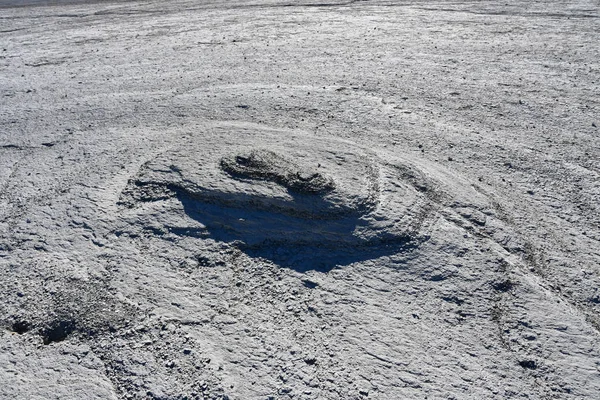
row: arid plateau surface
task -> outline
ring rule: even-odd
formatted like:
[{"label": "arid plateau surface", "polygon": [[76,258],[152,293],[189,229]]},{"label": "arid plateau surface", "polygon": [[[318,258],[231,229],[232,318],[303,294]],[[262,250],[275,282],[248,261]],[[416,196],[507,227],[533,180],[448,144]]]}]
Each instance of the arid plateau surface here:
[{"label": "arid plateau surface", "polygon": [[0,399],[389,399],[600,399],[600,4],[596,1],[217,1],[25,2],[0,0]]}]

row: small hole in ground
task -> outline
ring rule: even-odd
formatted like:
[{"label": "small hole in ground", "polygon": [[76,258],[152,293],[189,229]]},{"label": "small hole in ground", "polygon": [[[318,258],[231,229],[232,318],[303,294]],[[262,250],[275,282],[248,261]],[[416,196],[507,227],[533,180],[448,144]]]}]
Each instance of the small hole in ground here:
[{"label": "small hole in ground", "polygon": [[41,333],[43,340],[44,344],[47,345],[54,342],[59,342],[64,340],[71,334],[75,331],[76,325],[74,321],[57,321],[49,327],[44,329]]},{"label": "small hole in ground", "polygon": [[503,292],[507,292],[511,290],[514,286],[514,283],[509,280],[504,280],[506,281],[498,282],[493,284],[493,288],[498,291]]},{"label": "small hole in ground", "polygon": [[310,357],[304,360],[306,364],[311,365],[315,365],[317,361],[316,358]]},{"label": "small hole in ground", "polygon": [[31,327],[29,323],[26,321],[21,320],[14,322],[11,327],[12,331],[19,334],[23,334],[29,331]]},{"label": "small hole in ground", "polygon": [[520,366],[526,369],[533,369],[531,370],[537,369],[537,364],[535,361],[531,360],[524,360],[519,362]]}]

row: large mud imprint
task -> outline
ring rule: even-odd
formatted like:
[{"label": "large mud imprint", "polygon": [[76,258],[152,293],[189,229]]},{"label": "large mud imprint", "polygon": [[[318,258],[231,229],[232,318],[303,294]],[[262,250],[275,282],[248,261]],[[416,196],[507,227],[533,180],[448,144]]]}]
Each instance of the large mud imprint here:
[{"label": "large mud imprint", "polygon": [[[204,228],[200,233],[196,228],[194,235],[236,244],[250,255],[268,258],[286,266],[327,269],[334,265],[369,259],[414,248],[427,237],[422,228],[441,206],[443,191],[436,178],[437,172],[429,172],[417,166],[406,157],[386,153],[382,155],[360,147],[351,142],[267,129],[232,126],[221,130],[222,134],[196,134],[176,148],[165,152],[143,165],[138,174],[130,180],[121,197],[121,203],[133,207],[140,203],[163,201],[176,197],[188,216],[201,223]],[[178,234],[185,235],[187,231],[179,229]]]}]

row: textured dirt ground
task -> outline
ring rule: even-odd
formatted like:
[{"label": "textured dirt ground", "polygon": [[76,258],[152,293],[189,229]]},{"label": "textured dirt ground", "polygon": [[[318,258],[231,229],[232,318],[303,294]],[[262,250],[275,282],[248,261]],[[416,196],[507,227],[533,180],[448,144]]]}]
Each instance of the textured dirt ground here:
[{"label": "textured dirt ground", "polygon": [[[351,1],[346,2],[216,1],[126,2],[45,6],[0,0],[0,383],[1,399],[594,399],[600,394],[600,70],[600,24],[598,1],[549,2]],[[252,150],[260,161],[248,161]]]}]

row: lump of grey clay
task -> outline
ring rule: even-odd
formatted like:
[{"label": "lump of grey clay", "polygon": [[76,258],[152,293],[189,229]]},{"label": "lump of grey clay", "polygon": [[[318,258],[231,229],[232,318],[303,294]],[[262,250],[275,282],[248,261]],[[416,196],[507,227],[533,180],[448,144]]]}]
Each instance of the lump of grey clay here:
[{"label": "lump of grey clay", "polygon": [[334,187],[334,183],[331,178],[325,176],[313,168],[302,168],[278,154],[272,151],[263,149],[258,149],[247,152],[222,158],[220,164],[223,170],[235,177],[253,179],[265,180],[275,182],[290,190],[298,193],[315,194],[331,191]]}]

